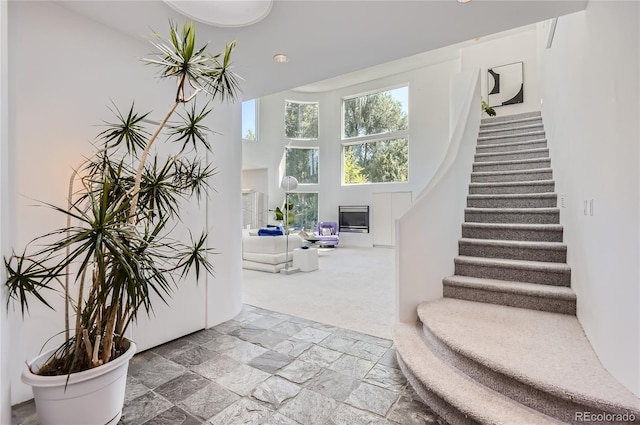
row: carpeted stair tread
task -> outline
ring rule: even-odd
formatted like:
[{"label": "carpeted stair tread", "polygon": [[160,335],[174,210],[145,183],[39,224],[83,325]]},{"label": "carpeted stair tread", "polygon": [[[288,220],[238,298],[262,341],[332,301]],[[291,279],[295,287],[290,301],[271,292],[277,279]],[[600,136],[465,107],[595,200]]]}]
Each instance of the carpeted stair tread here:
[{"label": "carpeted stair tread", "polygon": [[467,207],[465,210],[465,222],[479,222],[502,223],[559,224],[559,209],[550,207],[540,208],[485,208]]},{"label": "carpeted stair tread", "polygon": [[490,369],[537,389],[567,400],[611,412],[632,412],[640,419],[640,401],[609,374],[599,361],[575,316],[446,298],[419,304],[418,313],[420,319],[436,337],[454,351]]},{"label": "carpeted stair tread", "polygon": [[479,145],[505,142],[521,140],[530,140],[542,138],[545,138],[545,133],[544,129],[539,131],[535,131],[523,132],[513,135],[504,135],[482,136],[477,138],[477,142]]},{"label": "carpeted stair tread", "polygon": [[[433,392],[449,406],[459,412],[466,423],[494,424],[498,425],[531,424],[543,425],[550,424],[558,424],[558,421],[524,406],[482,385],[468,377],[456,369],[451,367],[437,357],[424,343],[422,337],[422,327],[418,324],[407,324],[401,323],[394,326],[393,339],[401,367],[410,380],[415,378],[427,387],[428,391]],[[450,423],[461,423],[445,411],[436,411]]]},{"label": "carpeted stair tread", "polygon": [[544,230],[561,231],[563,230],[563,226],[559,224],[538,224],[516,223],[462,223],[463,227],[470,227],[490,229],[511,230]]},{"label": "carpeted stair tread", "polygon": [[478,169],[485,169],[485,171],[505,171],[526,170],[530,167],[535,168],[548,168],[550,164],[550,160],[549,156],[544,158],[533,158],[509,160],[497,161],[474,162],[472,166],[474,172],[483,171]]},{"label": "carpeted stair tread", "polygon": [[477,162],[512,161],[511,157],[519,155],[530,155],[529,157],[520,159],[547,158],[549,155],[549,148],[535,148],[533,149],[528,149],[508,151],[498,152],[476,153],[475,156],[475,162]]},{"label": "carpeted stair tread", "polygon": [[513,249],[527,249],[548,250],[562,252],[567,252],[567,246],[564,242],[546,241],[514,240],[481,239],[477,238],[463,238],[465,237],[459,239],[459,244],[476,245],[486,247],[503,247]]},{"label": "carpeted stair tread", "polygon": [[442,279],[445,285],[478,289],[479,288],[495,292],[505,292],[515,294],[519,294],[536,296],[542,298],[551,298],[572,301],[576,301],[576,294],[571,288],[559,286],[544,285],[521,282],[472,277],[466,276],[454,275]]},{"label": "carpeted stair tread", "polygon": [[476,153],[501,152],[522,150],[538,148],[547,148],[547,139],[535,139],[537,140],[532,140],[511,142],[505,143],[487,144],[477,145],[476,149]]},{"label": "carpeted stair tread", "polygon": [[530,180],[528,181],[496,182],[483,182],[479,183],[475,182],[470,183],[469,188],[469,193],[474,195],[477,194],[514,194],[537,193],[554,193],[555,185],[554,180]]},{"label": "carpeted stair tread", "polygon": [[[472,222],[467,222],[462,224],[462,231],[463,237],[468,238],[488,240],[521,240],[524,238],[534,241],[562,242],[563,238],[563,226],[558,224],[546,224],[494,223]],[[481,235],[479,236],[470,236],[472,235]]]},{"label": "carpeted stair tread", "polygon": [[541,120],[538,120],[538,122],[527,122],[520,125],[515,124],[511,127],[491,128],[481,127],[479,133],[480,136],[490,135],[501,134],[508,132],[524,132],[539,131],[543,130],[543,124]]},{"label": "carpeted stair tread", "polygon": [[466,264],[468,265],[501,267],[511,269],[517,269],[533,271],[547,271],[562,274],[569,274],[571,269],[567,264],[560,263],[520,260],[502,259],[478,257],[463,256],[459,255],[454,258],[454,264]]},{"label": "carpeted stair tread", "polygon": [[487,183],[503,183],[529,181],[535,181],[550,180],[552,176],[552,168],[541,168],[539,169],[515,170],[489,171],[476,171],[472,172],[471,177],[472,184]]},{"label": "carpeted stair tread", "polygon": [[551,208],[557,206],[557,194],[552,192],[548,193],[519,193],[497,194],[471,194],[467,196],[467,206],[478,208]]},{"label": "carpeted stair tread", "polygon": [[526,210],[526,212],[538,213],[542,214],[547,213],[558,213],[559,209],[554,207],[544,208],[484,208],[475,208],[469,207],[465,210],[470,210],[474,212],[522,212]]}]

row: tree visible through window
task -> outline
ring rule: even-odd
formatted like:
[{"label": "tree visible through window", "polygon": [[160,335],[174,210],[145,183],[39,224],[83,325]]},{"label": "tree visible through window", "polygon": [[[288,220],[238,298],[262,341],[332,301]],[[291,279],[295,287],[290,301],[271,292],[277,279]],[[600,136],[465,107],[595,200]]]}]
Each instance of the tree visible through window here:
[{"label": "tree visible through window", "polygon": [[292,139],[318,139],[318,103],[285,101],[285,137]]},{"label": "tree visible through window", "polygon": [[317,147],[313,148],[293,147],[286,147],[286,169],[285,173],[296,178],[300,184],[318,184],[318,160],[319,150]]},{"label": "tree visible through window", "polygon": [[343,147],[344,155],[344,184],[392,182],[403,182],[408,180],[408,139],[402,138],[347,145]]},{"label": "tree visible through window", "polygon": [[293,209],[294,217],[293,226],[295,229],[309,231],[315,231],[318,221],[318,193],[314,192],[293,192],[288,194],[287,195],[287,200],[293,204]]},{"label": "tree visible through window", "polygon": [[389,182],[403,182],[408,180],[408,87],[402,87],[397,89],[374,93],[343,100],[343,168],[343,184],[355,184]]}]

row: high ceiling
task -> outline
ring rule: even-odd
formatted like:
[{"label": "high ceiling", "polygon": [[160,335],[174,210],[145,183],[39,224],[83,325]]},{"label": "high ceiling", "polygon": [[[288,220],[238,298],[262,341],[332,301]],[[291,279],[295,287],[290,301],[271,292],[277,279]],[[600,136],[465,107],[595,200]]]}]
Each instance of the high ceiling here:
[{"label": "high ceiling", "polygon": [[[231,28],[196,23],[197,38],[202,42],[209,41],[213,52],[220,51],[228,41],[237,40],[234,62],[236,72],[243,77],[243,98],[248,99],[298,87],[465,41],[582,10],[586,7],[586,0],[548,1],[506,1],[476,0],[463,4],[453,0],[275,0],[270,13],[265,19],[251,26]],[[150,28],[165,34],[169,18],[178,23],[185,21],[183,17],[162,1],[69,0],[59,2],[67,8],[136,38],[145,39],[151,32]],[[284,64],[274,62],[273,56],[279,53],[288,54],[290,61]]]}]

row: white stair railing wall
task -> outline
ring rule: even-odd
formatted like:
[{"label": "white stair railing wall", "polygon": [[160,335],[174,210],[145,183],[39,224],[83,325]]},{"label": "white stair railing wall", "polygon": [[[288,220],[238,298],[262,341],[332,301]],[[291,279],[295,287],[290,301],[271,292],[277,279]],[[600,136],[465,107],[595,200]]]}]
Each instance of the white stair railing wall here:
[{"label": "white stair railing wall", "polygon": [[454,270],[453,258],[458,254],[458,240],[461,236],[461,224],[464,220],[464,212],[475,148],[481,117],[481,106],[479,69],[462,72],[452,77],[450,84],[450,134],[449,147],[437,171],[413,203],[411,207],[396,223],[396,295],[398,320],[402,322],[412,322],[417,319],[417,305],[423,301],[437,299],[443,296],[442,281],[443,277],[452,275]]}]

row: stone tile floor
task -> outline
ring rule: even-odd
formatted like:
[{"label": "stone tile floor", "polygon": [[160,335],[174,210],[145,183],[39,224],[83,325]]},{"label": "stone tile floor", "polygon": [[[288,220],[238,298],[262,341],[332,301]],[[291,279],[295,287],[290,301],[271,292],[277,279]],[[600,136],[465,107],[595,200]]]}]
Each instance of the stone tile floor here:
[{"label": "stone tile floor", "polygon": [[[215,327],[194,333],[138,354],[130,362],[123,415],[119,425],[189,425],[206,424],[321,425],[397,424],[406,425],[447,424],[420,401],[399,370],[392,341],[246,305],[237,317]],[[33,401],[14,406],[12,424],[32,425],[38,424]]]}]

